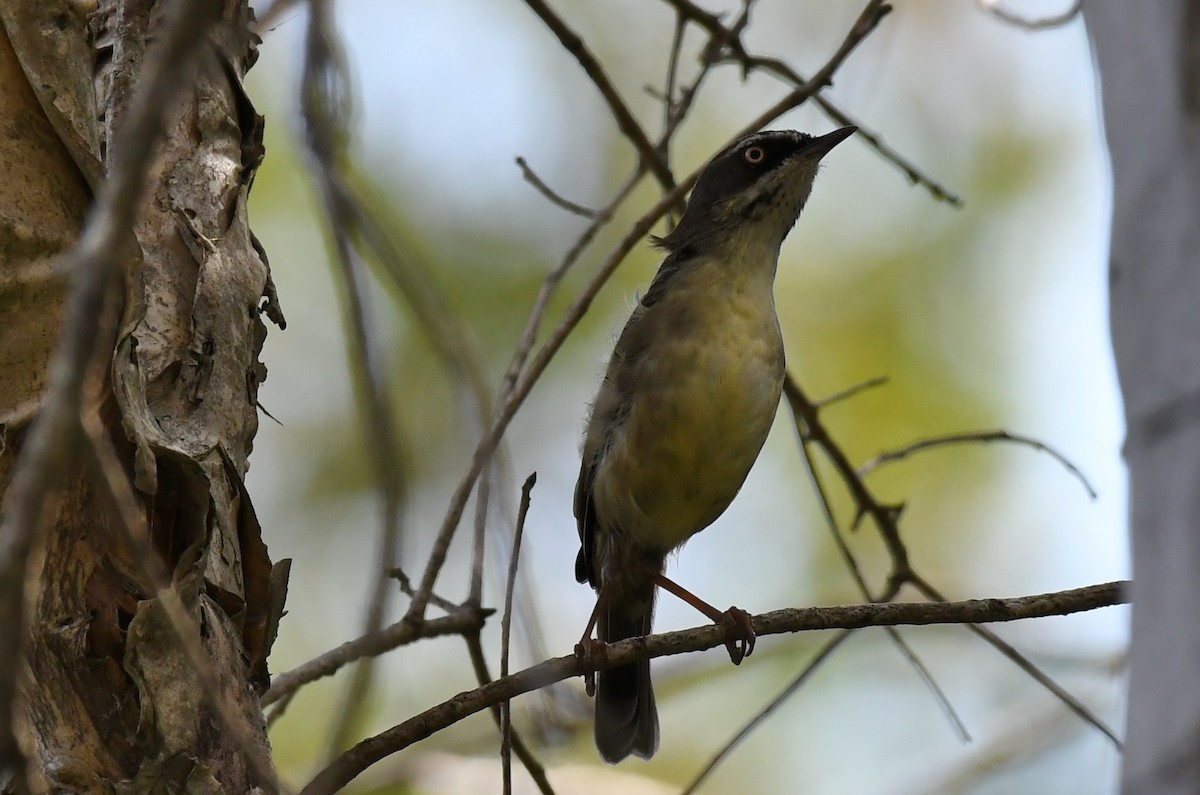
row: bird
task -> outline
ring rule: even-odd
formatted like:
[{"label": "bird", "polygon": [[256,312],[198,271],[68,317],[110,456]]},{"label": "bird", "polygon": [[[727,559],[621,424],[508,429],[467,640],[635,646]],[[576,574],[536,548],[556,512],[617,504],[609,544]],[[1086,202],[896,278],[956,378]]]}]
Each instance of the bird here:
[{"label": "bird", "polygon": [[[577,652],[586,658],[590,643],[607,644],[650,633],[657,586],[671,590],[726,626],[727,647],[735,664],[753,649],[754,631],[750,615],[736,607],[722,613],[665,577],[665,558],[723,514],[742,486],[765,441],[776,414],[785,373],[784,349],[772,290],[781,246],[805,206],[822,158],[858,129],[849,125],[819,137],[792,130],[761,131],[741,137],[712,158],[701,171],[677,225],[670,233],[652,240],[667,255],[619,335],[587,420],[573,504],[581,545],[575,564],[575,578],[597,590],[597,604]],[[595,693],[594,741],[602,758],[613,765],[632,754],[649,760],[659,747],[659,726],[648,659],[600,671]],[[598,640],[589,640],[594,623]]]}]

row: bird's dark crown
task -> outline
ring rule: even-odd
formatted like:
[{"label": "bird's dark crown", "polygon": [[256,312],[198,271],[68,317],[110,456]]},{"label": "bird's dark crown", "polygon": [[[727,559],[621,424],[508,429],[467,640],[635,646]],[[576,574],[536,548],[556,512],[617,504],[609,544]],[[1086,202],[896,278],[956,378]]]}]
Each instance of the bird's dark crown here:
[{"label": "bird's dark crown", "polygon": [[793,224],[807,196],[818,162],[831,148],[853,132],[854,128],[843,129],[818,138],[805,133],[789,130],[762,131],[742,137],[714,157],[700,174],[679,224],[668,236],[654,239],[656,244],[670,252],[679,252],[686,248],[701,247],[730,233],[736,225],[760,218],[771,210],[779,210],[781,221],[780,239]]}]

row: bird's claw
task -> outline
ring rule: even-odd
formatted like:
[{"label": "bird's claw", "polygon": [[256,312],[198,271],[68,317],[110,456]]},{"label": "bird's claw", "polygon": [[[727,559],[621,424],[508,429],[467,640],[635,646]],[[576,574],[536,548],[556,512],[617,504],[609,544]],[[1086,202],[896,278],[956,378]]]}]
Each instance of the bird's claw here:
[{"label": "bird's claw", "polygon": [[606,659],[607,645],[604,641],[588,638],[575,645],[574,654],[580,666],[584,671],[583,675],[586,694],[590,697],[594,697],[596,688],[595,677],[597,662],[603,663]]},{"label": "bird's claw", "polygon": [[725,629],[725,644],[733,664],[738,665],[746,657],[750,656],[754,649],[756,637],[752,616],[747,612],[732,605],[722,616],[719,624]]}]

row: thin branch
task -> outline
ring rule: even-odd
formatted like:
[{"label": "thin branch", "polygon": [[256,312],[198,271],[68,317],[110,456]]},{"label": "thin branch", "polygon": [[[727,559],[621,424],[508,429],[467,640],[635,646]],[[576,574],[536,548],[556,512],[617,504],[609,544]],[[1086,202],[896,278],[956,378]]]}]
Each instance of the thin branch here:
[{"label": "thin branch", "polygon": [[[1111,582],[1066,591],[1007,599],[970,600],[956,603],[936,602],[873,604],[776,610],[753,618],[758,637],[812,630],[855,629],[872,626],[955,624],[1013,620],[1075,613],[1128,602],[1128,582]],[[575,654],[555,658],[454,697],[354,746],[320,772],[304,789],[301,795],[326,795],[337,791],[374,763],[469,716],[507,700],[558,681],[586,673]],[[604,659],[594,661],[601,670],[645,659],[725,647],[724,628],[716,624],[691,629],[630,639],[609,645]]]},{"label": "thin branch", "polygon": [[718,765],[760,725],[797,691],[855,630],[843,629],[824,644],[818,652],[793,680],[716,752],[706,765],[681,792],[681,795],[693,795]]},{"label": "thin branch", "polygon": [[[687,25],[686,20],[682,15],[677,13],[674,31],[669,52],[668,63],[663,94],[663,131],[664,135],[672,126],[671,122],[675,103],[675,96],[679,62],[681,52]],[[669,163],[669,151],[665,145],[669,140],[660,141],[658,149],[665,162]]]},{"label": "thin branch", "polygon": [[1060,27],[1074,21],[1081,13],[1083,4],[1082,0],[1076,0],[1065,10],[1061,13],[1041,18],[1027,18],[1004,9],[1001,5],[1001,0],[976,0],[979,6],[997,18],[1006,23],[1028,31],[1036,31]]},{"label": "thin branch", "polygon": [[[301,92],[301,107],[306,127],[306,142],[321,197],[330,221],[329,229],[347,329],[348,359],[369,450],[382,496],[377,559],[381,562],[373,577],[363,624],[365,634],[372,634],[382,628],[392,586],[385,572],[398,558],[400,507],[402,503],[405,478],[398,446],[398,435],[389,397],[383,354],[372,334],[366,315],[369,298],[363,266],[351,247],[348,231],[352,203],[336,169],[342,153],[340,123],[347,102],[345,64],[333,26],[330,0],[311,0]],[[364,707],[373,677],[373,657],[365,657],[346,686],[330,735],[329,748],[331,757],[347,744],[349,732]]]},{"label": "thin branch", "polygon": [[[1067,708],[1107,737],[1119,750],[1123,744],[1115,731],[1071,694],[1063,688],[1012,646],[986,627],[979,626],[977,622],[964,622],[969,630],[986,641],[1059,699]],[[911,582],[922,594],[928,598],[945,602],[945,597],[935,588],[922,578],[914,574]]]},{"label": "thin branch", "polygon": [[[816,93],[831,83],[832,73],[819,72],[810,79],[806,79],[780,59],[753,55],[746,50],[740,38],[740,30],[726,28],[719,15],[709,13],[689,0],[662,0],[688,19],[707,31],[717,40],[721,41],[726,50],[725,59],[741,65],[744,74],[754,70],[761,70],[780,78],[792,86],[794,92],[812,84],[814,89],[809,92],[820,109],[832,120],[841,126],[852,125],[860,128],[855,137],[875,150],[878,154],[901,170],[912,184],[923,186],[936,200],[947,202],[953,206],[961,206],[962,200],[947,188],[928,176],[891,146],[885,143],[879,134],[871,130],[870,126],[852,117],[821,94]],[[876,12],[873,6],[882,5],[871,2],[863,13]],[[851,34],[861,37],[857,23]],[[891,10],[885,6],[884,14]],[[871,24],[877,24],[879,20],[875,19]]]},{"label": "thin branch", "polygon": [[922,186],[935,200],[944,202],[956,208],[963,206],[962,198],[945,186],[925,173],[915,164],[904,156],[896,149],[884,141],[882,135],[860,120],[842,110],[822,96],[818,96],[814,99],[818,107],[832,120],[839,125],[853,125],[859,128],[855,138],[874,149],[877,153],[900,170],[912,185]]},{"label": "thin branch", "polygon": [[[501,643],[500,678],[508,677],[509,672],[509,658],[513,596],[526,517],[530,506],[531,492],[536,480],[536,471],[527,478],[522,488],[522,495],[513,540],[505,589],[504,606],[501,621]],[[511,701],[504,701],[499,705],[500,713],[502,776],[504,795],[512,795],[511,763],[512,739],[511,712]]]},{"label": "thin branch", "polygon": [[283,700],[305,685],[332,674],[350,663],[387,652],[422,639],[453,635],[461,635],[480,631],[489,611],[476,611],[459,608],[450,615],[416,623],[405,620],[398,621],[380,630],[348,641],[292,669],[274,677],[270,688],[262,697],[261,702],[264,707]]},{"label": "thin branch", "polygon": [[597,213],[593,210],[564,198],[545,183],[532,169],[524,157],[516,157],[515,162],[522,172],[523,178],[535,188],[540,193],[555,205],[567,211],[585,218],[595,218]]},{"label": "thin branch", "polygon": [[1025,446],[1050,455],[1081,483],[1090,498],[1094,500],[1098,495],[1091,483],[1077,466],[1056,449],[1034,438],[1001,430],[957,433],[923,439],[898,449],[883,452],[862,464],[857,470],[859,477],[864,478],[887,463],[900,460],[919,452],[940,447],[961,444],[976,443],[1007,442]]},{"label": "thin branch", "polygon": [[659,153],[616,90],[599,61],[591,52],[581,38],[542,0],[525,0],[526,5],[546,24],[558,39],[563,48],[575,58],[605,100],[620,131],[633,145],[639,156],[640,161],[656,178],[664,190],[670,192],[675,188],[674,178]]},{"label": "thin branch", "polygon": [[489,461],[482,472],[478,490],[476,492],[476,504],[472,550],[471,570],[466,606],[478,608],[483,606],[483,584],[485,563],[487,522],[491,493],[491,474],[495,461]]},{"label": "thin branch", "polygon": [[[412,599],[416,593],[408,576],[401,567],[394,567],[386,571],[388,576],[396,580],[397,585],[402,593]],[[462,605],[435,594],[431,594],[428,603],[434,605],[447,612],[452,613],[462,609]]]},{"label": "thin branch", "polygon": [[843,451],[834,441],[819,419],[816,405],[807,398],[789,371],[785,378],[784,394],[793,412],[803,420],[806,437],[819,445],[824,450],[845,483],[858,508],[859,516],[870,516],[876,525],[892,559],[892,571],[889,584],[884,590],[892,592],[910,579],[912,572],[906,547],[901,540],[896,520],[901,507],[882,504],[870,493]]},{"label": "thin branch", "polygon": [[[810,480],[819,498],[827,524],[835,543],[863,598],[869,601],[873,598],[858,563],[848,545],[834,515],[832,502],[816,468],[805,429],[803,417],[793,412],[793,422],[800,448]],[[970,740],[970,735],[962,719],[946,694],[915,650],[904,640],[898,629],[890,627],[886,629],[891,640],[916,671],[932,694],[960,738],[965,742]],[[893,581],[891,590],[878,601],[891,601],[898,594],[900,583]],[[847,396],[851,393],[852,388],[840,394]],[[826,405],[838,395],[824,400]]]},{"label": "thin branch", "polygon": [[[936,589],[913,570],[909,561],[907,550],[900,536],[898,521],[903,506],[888,506],[876,500],[849,461],[846,455],[834,441],[819,419],[815,405],[805,396],[789,373],[785,379],[784,392],[793,410],[803,418],[806,428],[806,436],[822,447],[850,491],[858,510],[855,525],[862,517],[870,517],[880,533],[892,559],[892,570],[886,590],[891,593],[907,582],[919,588],[929,599],[944,599]],[[1028,673],[1031,677],[1061,700],[1065,705],[1115,742],[1119,742],[1114,732],[1053,680],[1013,647],[984,627],[970,628]]]},{"label": "thin branch", "polygon": [[889,381],[889,376],[877,376],[860,383],[851,386],[819,400],[814,401],[814,406],[819,409],[847,400],[871,389],[885,385]]},{"label": "thin branch", "polygon": [[[510,731],[512,749],[524,766],[542,795],[556,795],[550,784],[544,767],[527,746],[518,732],[514,729]],[[482,647],[479,633],[464,635],[470,657],[480,688],[493,682]],[[498,728],[500,724],[500,715],[499,702],[490,706],[490,711]]]},{"label": "thin branch", "polygon": [[192,83],[188,76],[210,28],[220,19],[221,5],[201,0],[174,3],[144,62],[144,79],[136,81],[128,112],[112,142],[108,172],[76,245],[62,258],[61,271],[69,275],[70,285],[62,325],[63,331],[49,368],[48,386],[38,415],[30,428],[9,483],[0,521],[0,765],[16,771],[15,781],[24,777],[24,760],[13,734],[16,684],[25,638],[25,584],[29,557],[39,532],[46,504],[74,454],[73,441],[77,438],[88,364],[105,348],[105,339],[99,333],[106,296],[122,272],[149,163],[157,151],[165,112],[174,107],[174,98]]}]

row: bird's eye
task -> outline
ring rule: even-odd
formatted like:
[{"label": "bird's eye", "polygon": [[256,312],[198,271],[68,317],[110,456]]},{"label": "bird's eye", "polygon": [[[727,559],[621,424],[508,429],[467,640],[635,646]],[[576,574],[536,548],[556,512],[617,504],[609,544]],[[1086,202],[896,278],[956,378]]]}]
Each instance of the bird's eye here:
[{"label": "bird's eye", "polygon": [[766,159],[766,151],[760,146],[751,146],[744,151],[744,158],[747,163],[753,165],[761,164]]}]

